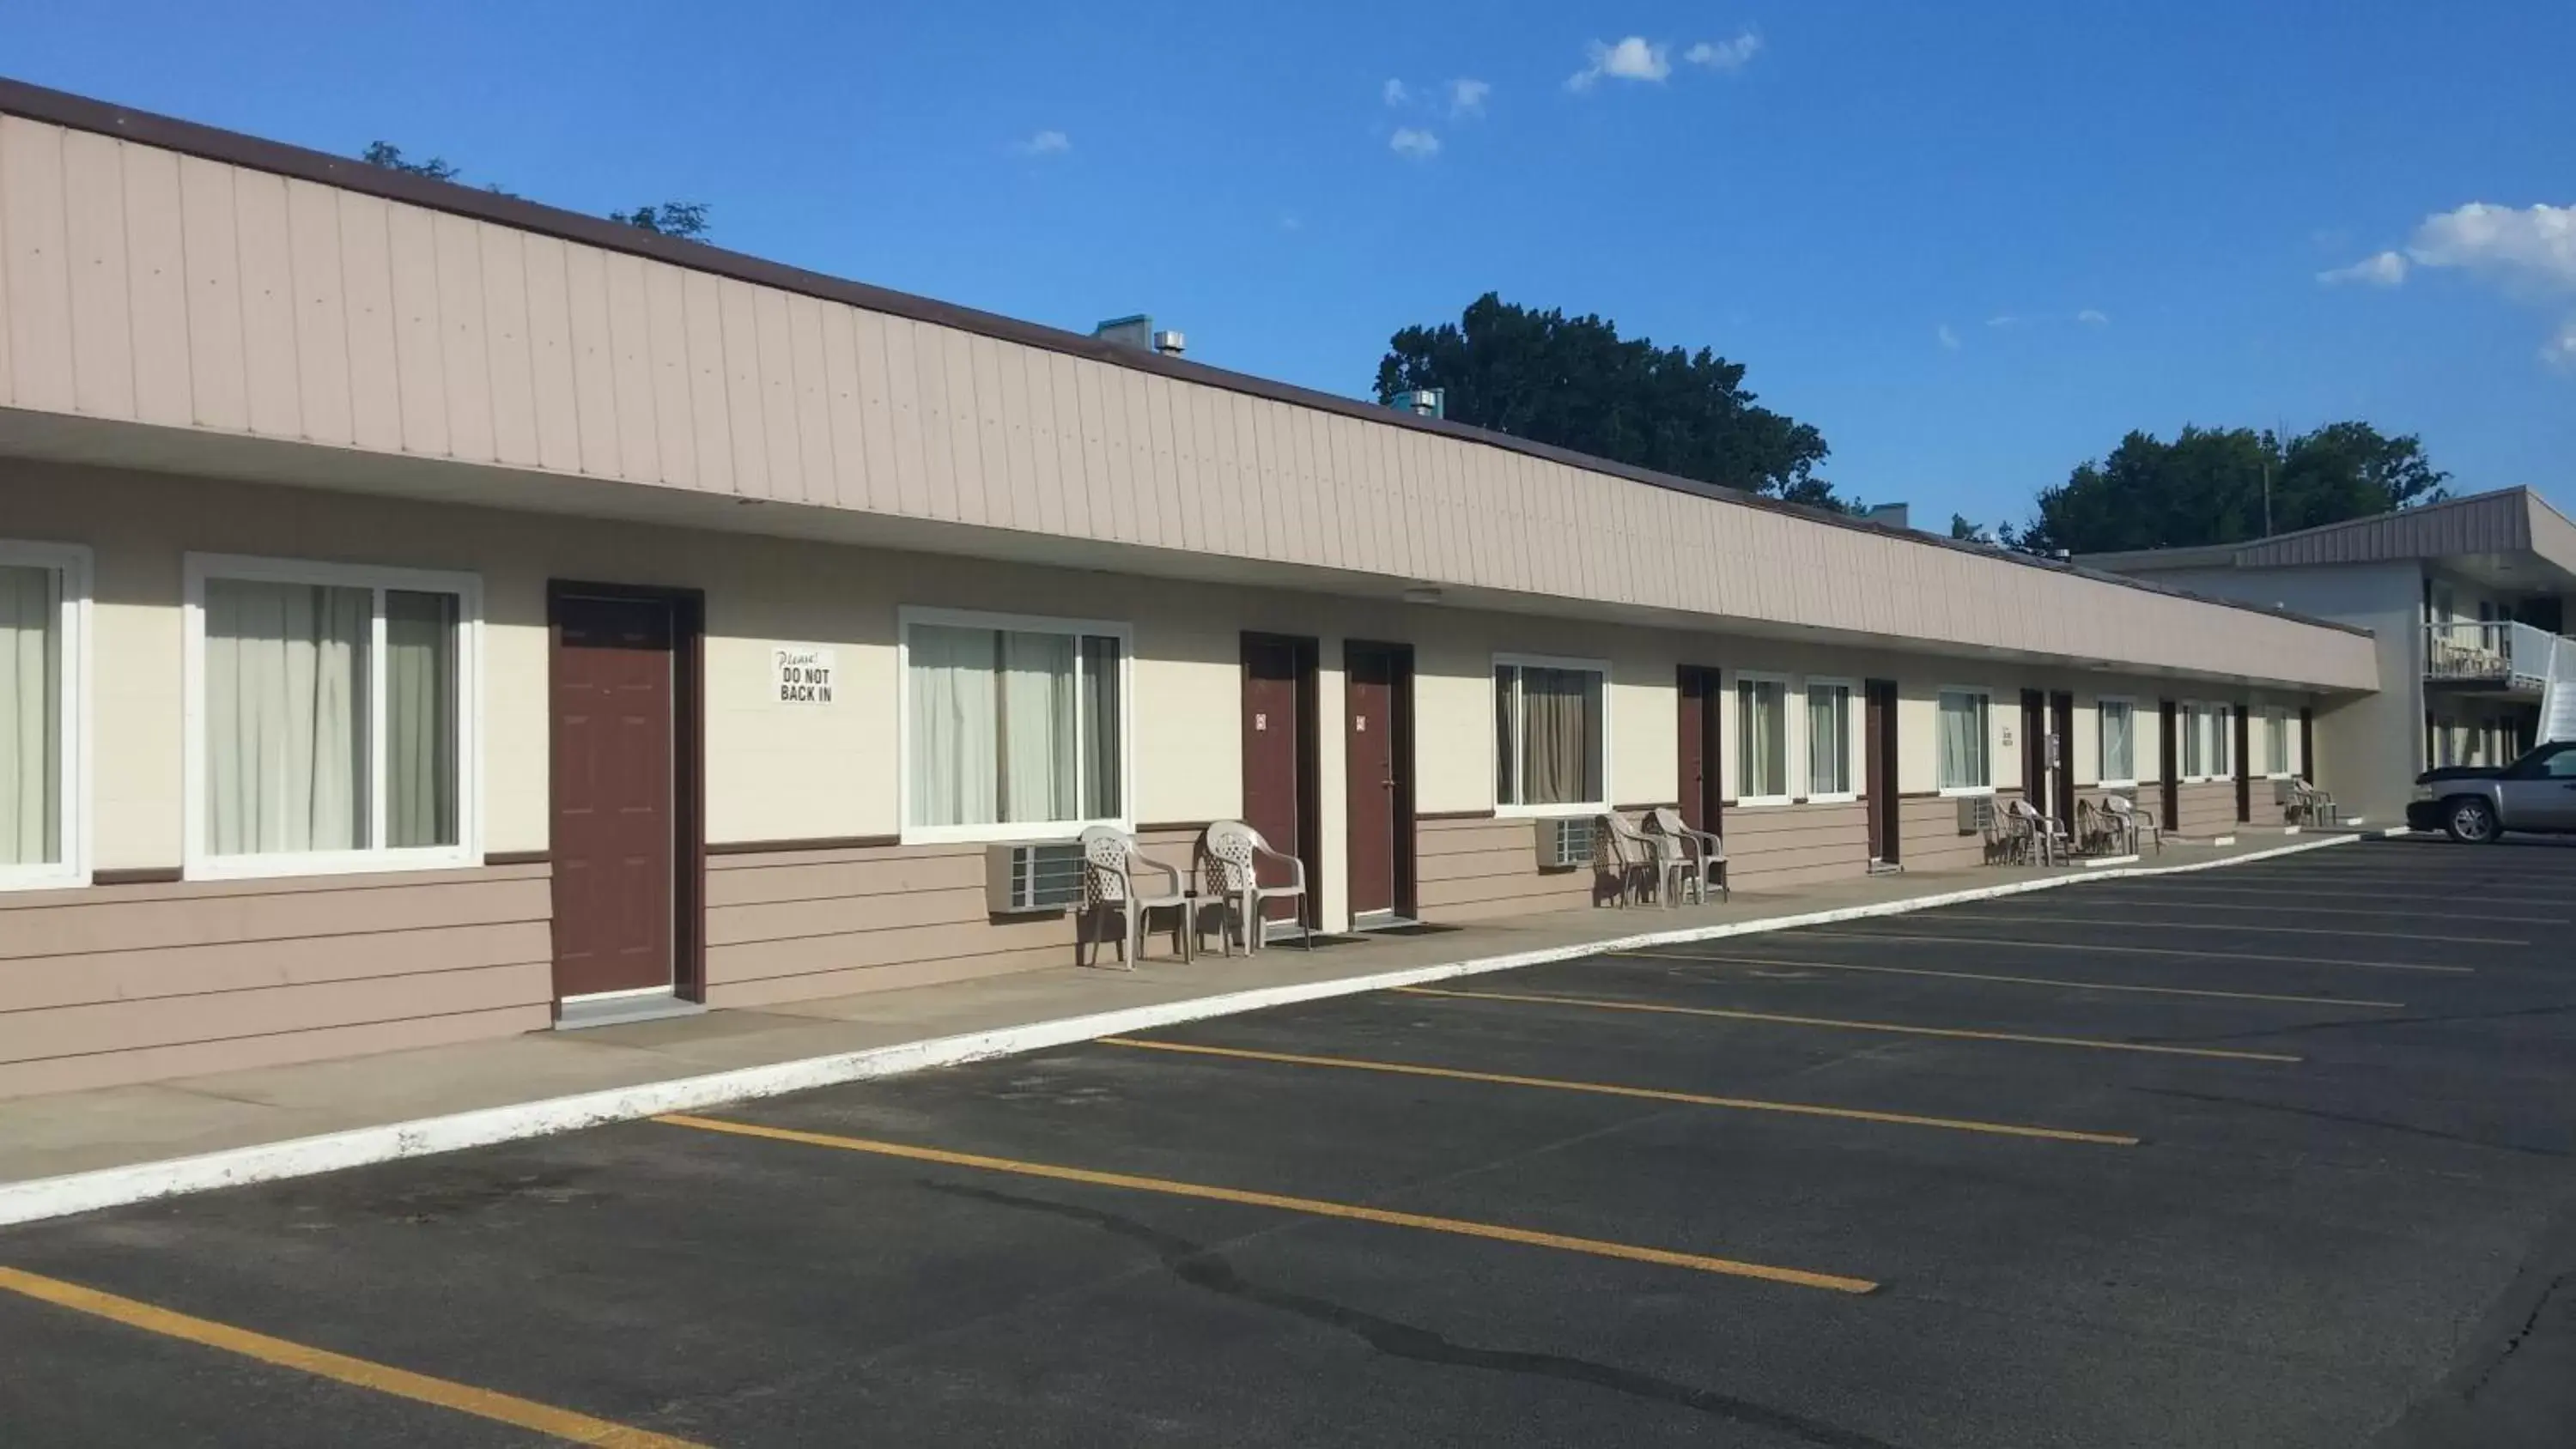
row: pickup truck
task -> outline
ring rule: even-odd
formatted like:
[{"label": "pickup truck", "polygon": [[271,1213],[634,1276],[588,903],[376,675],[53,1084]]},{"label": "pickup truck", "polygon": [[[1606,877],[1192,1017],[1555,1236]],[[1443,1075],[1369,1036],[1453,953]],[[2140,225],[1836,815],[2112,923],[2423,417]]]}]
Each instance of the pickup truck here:
[{"label": "pickup truck", "polygon": [[2576,833],[2576,742],[2555,742],[2539,746],[2506,767],[2451,766],[2430,770],[2417,777],[2415,797],[2406,810],[2410,829],[2443,831],[2459,842],[2492,843],[2507,831],[2538,833]]}]

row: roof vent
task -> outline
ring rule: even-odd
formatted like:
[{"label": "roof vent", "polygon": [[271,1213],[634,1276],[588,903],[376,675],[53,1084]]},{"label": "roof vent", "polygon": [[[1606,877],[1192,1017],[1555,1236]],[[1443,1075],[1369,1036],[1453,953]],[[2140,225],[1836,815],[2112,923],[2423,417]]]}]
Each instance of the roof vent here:
[{"label": "roof vent", "polygon": [[1408,391],[1395,394],[1389,401],[1390,407],[1424,417],[1445,418],[1445,389],[1432,388]]},{"label": "roof vent", "polygon": [[1117,345],[1152,351],[1165,356],[1179,356],[1185,351],[1185,336],[1178,330],[1155,330],[1151,314],[1135,314],[1099,322],[1091,333],[1094,338]]},{"label": "roof vent", "polygon": [[1865,510],[1862,517],[1865,521],[1901,530],[1910,528],[1910,504],[1903,502],[1874,505]]},{"label": "roof vent", "polygon": [[1184,353],[1186,345],[1184,334],[1177,330],[1162,330],[1151,333],[1151,346],[1155,352],[1168,356],[1179,356]]}]

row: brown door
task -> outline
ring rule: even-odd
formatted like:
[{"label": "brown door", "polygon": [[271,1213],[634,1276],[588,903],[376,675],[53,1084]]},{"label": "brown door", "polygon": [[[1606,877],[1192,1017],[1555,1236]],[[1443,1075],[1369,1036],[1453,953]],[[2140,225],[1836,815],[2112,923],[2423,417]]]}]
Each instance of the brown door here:
[{"label": "brown door", "polygon": [[1723,821],[1720,727],[1720,671],[1711,667],[1682,665],[1678,674],[1679,720],[1679,803],[1684,823],[1693,829],[1722,833]]},{"label": "brown door", "polygon": [[674,985],[678,794],[674,704],[677,630],[669,601],[563,596],[555,600],[556,641],[552,665],[551,840],[555,990],[558,998]]},{"label": "brown door", "polygon": [[2250,740],[2250,713],[2246,705],[2233,706],[2233,726],[2236,808],[2236,818],[2241,823],[2250,823],[2252,819],[2252,800],[2249,752]]},{"label": "brown door", "polygon": [[1346,645],[1347,712],[1346,769],[1350,909],[1354,918],[1400,911],[1407,904],[1412,818],[1408,743],[1410,675],[1410,651],[1398,646],[1351,642]]},{"label": "brown door", "polygon": [[[1316,904],[1312,885],[1318,880],[1317,813],[1311,794],[1315,778],[1316,742],[1315,679],[1316,645],[1314,640],[1248,633],[1243,636],[1243,816],[1276,850],[1296,856],[1304,863],[1310,888],[1304,907],[1311,922]],[[1290,921],[1299,915],[1299,902],[1283,897],[1264,902],[1264,917]],[[1263,884],[1285,884],[1291,873],[1283,863],[1264,861],[1260,871]]]},{"label": "brown door", "polygon": [[2036,808],[2046,809],[2048,757],[2046,743],[2046,695],[2037,690],[2022,690],[2021,695],[2021,751],[2023,756],[2022,793]]},{"label": "brown door", "polygon": [[1867,680],[1865,684],[1865,767],[1864,782],[1869,824],[1870,853],[1872,860],[1894,864],[1900,860],[1896,742],[1897,682],[1890,680]]},{"label": "brown door", "polygon": [[2159,701],[2159,749],[2161,784],[2161,828],[2169,832],[2179,832],[2179,764],[2177,720],[2177,707],[2174,701]]},{"label": "brown door", "polygon": [[2300,768],[2298,773],[2301,781],[2314,784],[2314,708],[2302,706],[2299,713],[2299,740]]},{"label": "brown door", "polygon": [[2075,794],[2074,743],[2074,695],[2060,691],[2052,695],[2050,702],[2050,726],[2054,742],[2051,779],[2052,787],[2047,813],[2072,829]]}]

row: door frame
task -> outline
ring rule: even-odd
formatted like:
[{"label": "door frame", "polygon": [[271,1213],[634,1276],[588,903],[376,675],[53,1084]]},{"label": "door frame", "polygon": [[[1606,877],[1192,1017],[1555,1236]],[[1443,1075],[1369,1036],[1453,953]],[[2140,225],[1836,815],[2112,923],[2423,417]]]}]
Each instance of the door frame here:
[{"label": "door frame", "polygon": [[2161,828],[2167,832],[2178,832],[2180,828],[2179,794],[2180,786],[2177,717],[2177,703],[2170,699],[2158,699],[2160,802]]},{"label": "door frame", "polygon": [[2300,766],[2299,777],[2304,783],[2314,784],[2314,711],[2312,707],[2302,706],[2299,711]]},{"label": "door frame", "polygon": [[2049,731],[2057,737],[2058,749],[2049,764],[2052,783],[2049,813],[2071,832],[2074,826],[2076,781],[2074,735],[2075,695],[2069,691],[2052,691],[2048,707]]},{"label": "door frame", "polygon": [[2236,818],[2241,825],[2252,822],[2252,777],[2250,769],[2250,707],[2240,703],[2231,706],[2233,734]]},{"label": "door frame", "polygon": [[[1677,734],[1694,698],[1700,710],[1699,743],[1701,754],[1701,783],[1695,828],[1722,836],[1724,815],[1722,701],[1724,696],[1722,668],[1684,663],[1677,667]],[[1690,806],[1688,782],[1676,780],[1682,806]]]},{"label": "door frame", "polygon": [[2022,767],[2020,784],[2023,796],[2033,808],[2045,810],[2047,799],[2049,762],[2046,751],[2048,727],[2048,697],[2045,691],[2025,688],[2020,691],[2020,715]]},{"label": "door frame", "polygon": [[[556,811],[555,786],[563,777],[553,762],[555,709],[563,647],[560,605],[570,599],[664,605],[670,612],[672,627],[673,854],[672,987],[675,998],[704,1005],[706,994],[706,902],[704,590],[549,579],[547,586],[548,661],[548,828],[550,852]],[[549,895],[550,951],[554,911]],[[562,997],[554,995],[553,1008],[560,1017]]]},{"label": "door frame", "polygon": [[1322,841],[1319,679],[1320,642],[1314,637],[1245,630],[1240,634],[1242,688],[1250,688],[1250,653],[1255,646],[1284,647],[1293,652],[1298,702],[1294,724],[1297,782],[1298,837],[1291,849],[1303,865],[1310,887],[1298,901],[1299,919],[1308,928],[1321,930]]},{"label": "door frame", "polygon": [[1900,685],[1892,679],[1863,679],[1864,730],[1864,792],[1867,805],[1869,859],[1888,864],[1901,864],[1901,792],[1898,788]]},{"label": "door frame", "polygon": [[[1345,737],[1349,731],[1348,684],[1353,656],[1365,652],[1385,653],[1389,662],[1390,760],[1396,776],[1391,794],[1392,914],[1400,920],[1419,920],[1417,865],[1416,767],[1414,729],[1414,649],[1409,643],[1349,638],[1343,641]],[[1344,755],[1346,794],[1350,756]],[[1345,895],[1348,889],[1348,860],[1345,856]]]}]

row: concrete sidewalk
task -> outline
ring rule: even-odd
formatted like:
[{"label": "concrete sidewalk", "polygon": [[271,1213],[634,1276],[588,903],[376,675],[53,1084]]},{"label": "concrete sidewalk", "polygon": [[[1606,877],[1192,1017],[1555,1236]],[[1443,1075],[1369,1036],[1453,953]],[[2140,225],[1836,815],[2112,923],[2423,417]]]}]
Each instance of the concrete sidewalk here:
[{"label": "concrete sidewalk", "polygon": [[1283,944],[1252,958],[1202,955],[1193,965],[1151,956],[1135,971],[1071,967],[803,1003],[205,1076],[0,1102],[0,1224],[177,1192],[323,1170],[948,1064],[1267,1006],[1579,956],[1602,949],[1772,930],[2102,879],[2204,867],[2348,841],[2350,833],[2298,836],[2247,830],[2231,845],[2176,843],[2133,864],[2044,870],[2004,868],[1866,877],[1784,895],[1737,894],[1731,903],[1703,907],[1572,910],[1417,934],[1341,937],[1311,953]]}]

